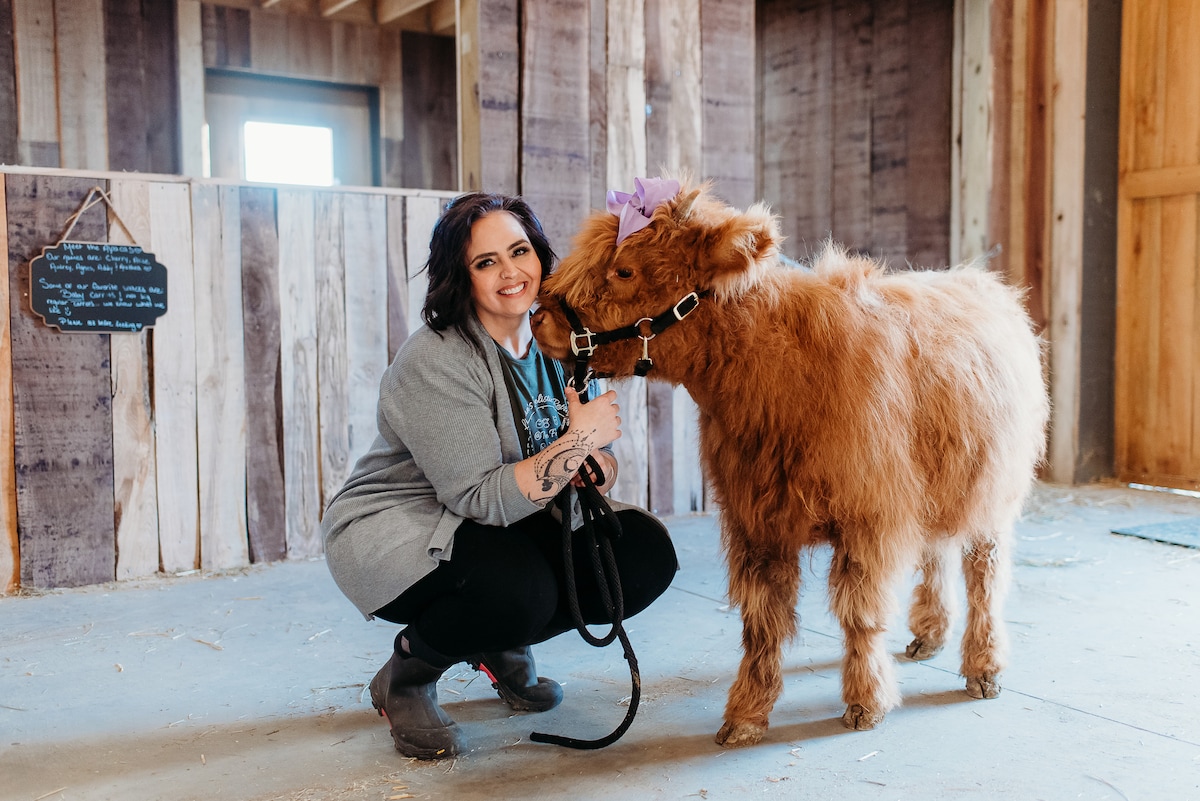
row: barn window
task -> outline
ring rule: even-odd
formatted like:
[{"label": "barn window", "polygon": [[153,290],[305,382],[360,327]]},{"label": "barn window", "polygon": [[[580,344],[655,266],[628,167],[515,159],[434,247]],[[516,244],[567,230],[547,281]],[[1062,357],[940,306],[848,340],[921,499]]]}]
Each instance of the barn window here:
[{"label": "barn window", "polygon": [[329,186],[334,185],[333,144],[333,131],[331,127],[256,121],[247,121],[243,128],[244,156],[244,169],[246,181]]}]

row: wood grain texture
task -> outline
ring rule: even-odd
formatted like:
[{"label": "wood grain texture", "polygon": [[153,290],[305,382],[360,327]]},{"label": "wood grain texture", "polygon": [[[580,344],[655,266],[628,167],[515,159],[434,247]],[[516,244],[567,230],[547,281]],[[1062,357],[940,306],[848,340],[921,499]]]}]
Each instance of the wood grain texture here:
[{"label": "wood grain texture", "polygon": [[[646,88],[646,26],[641,3],[633,0],[613,0],[607,6],[608,56],[606,91],[608,157],[606,171],[608,189],[633,191],[633,178],[647,175]],[[614,452],[619,464],[618,479],[611,492],[613,498],[645,507],[649,503],[648,440],[648,402],[645,380],[636,378],[606,383],[617,392],[622,420],[622,437],[614,443]]]},{"label": "wood grain texture", "polygon": [[905,266],[907,250],[907,166],[908,143],[906,98],[910,82],[908,55],[908,0],[895,0],[895,2],[876,4],[872,45],[873,90],[871,120],[872,137],[871,150],[872,180],[871,210],[872,254],[899,268]]},{"label": "wood grain texture", "polygon": [[75,0],[64,2],[54,2],[59,114],[60,166],[65,168],[102,170],[108,167],[107,117],[105,69],[106,53],[104,34],[104,0]]},{"label": "wood grain texture", "polygon": [[[146,129],[147,147],[149,161],[147,169],[152,172],[166,174],[177,174],[181,172],[180,149],[181,138],[179,93],[181,89],[179,67],[180,54],[177,48],[176,3],[143,3],[143,24],[145,52],[146,88],[145,103],[156,112],[150,116]],[[193,136],[199,132],[193,128]]]},{"label": "wood grain texture", "polygon": [[278,561],[286,556],[286,529],[283,475],[280,397],[279,246],[276,225],[275,190],[263,187],[244,187],[240,189],[241,253],[243,299],[244,357],[247,416],[247,521],[251,560],[255,562]]},{"label": "wood grain texture", "polygon": [[527,0],[523,6],[521,141],[521,191],[539,216],[550,241],[562,248],[574,234],[589,208],[591,169],[588,94],[590,75],[587,34],[590,14],[586,0]]},{"label": "wood grain texture", "polygon": [[10,288],[7,208],[4,176],[0,175],[0,253],[4,256],[6,273],[0,281],[0,596],[12,594],[20,587],[19,548],[16,495],[17,489],[15,469],[15,436],[13,412],[12,351],[10,316]]},{"label": "wood grain texture", "polygon": [[12,0],[0,0],[0,163],[13,164],[19,163],[17,88],[14,49]]},{"label": "wood grain texture", "polygon": [[589,0],[589,135],[591,168],[590,177],[590,204],[593,209],[605,208],[607,185],[607,16],[606,0]]},{"label": "wood grain texture", "polygon": [[192,227],[189,190],[187,184],[151,182],[148,187],[151,213],[150,249],[168,270],[167,313],[158,319],[151,336],[153,355],[153,390],[157,444],[157,478],[159,505],[159,543],[163,570],[169,573],[199,568],[198,460],[196,342],[197,324],[193,299],[194,281]]},{"label": "wood grain texture", "polygon": [[104,4],[104,60],[105,96],[107,104],[108,166],[113,171],[149,171],[147,129],[151,110],[147,105],[145,49],[141,0],[107,0]]},{"label": "wood grain texture", "polygon": [[239,191],[235,185],[191,184],[195,307],[197,323],[196,356],[197,393],[196,400],[197,427],[201,433],[197,452],[201,569],[222,570],[248,565],[250,561],[246,517],[246,462],[247,416],[244,357],[241,260],[241,231]]},{"label": "wood grain texture", "polygon": [[[96,181],[70,177],[10,174],[5,177],[8,230],[8,268],[17,505],[22,587],[30,588],[69,587],[111,581],[115,575],[111,390],[108,334],[63,334],[44,325],[28,306],[29,278],[28,261],[58,241],[67,218],[75,212]],[[94,210],[80,217],[71,237],[79,241],[105,241],[104,213]]]},{"label": "wood grain texture", "polygon": [[321,555],[322,545],[318,524],[321,514],[317,387],[318,383],[316,269],[314,254],[314,192],[301,190],[280,190],[278,194],[278,220],[280,244],[280,322],[284,481],[287,551],[289,558],[307,558]]},{"label": "wood grain texture", "polygon": [[[912,70],[919,70],[920,80],[910,80],[906,99],[907,115],[906,220],[906,259],[915,266],[937,268],[949,266],[949,227],[951,139],[951,80],[953,45],[952,17],[941,0],[909,0],[908,61]],[[989,236],[987,240],[990,249],[993,239]],[[997,190],[989,186],[989,195]],[[990,230],[985,216],[985,230]]]},{"label": "wood grain texture", "polygon": [[[140,332],[110,335],[112,395],[112,432],[117,561],[116,576],[118,580],[151,575],[160,569],[156,467],[156,439],[150,388],[149,329]],[[151,238],[150,200],[146,181],[122,179],[111,181],[109,193],[121,222],[109,218],[108,241],[112,243],[137,245],[148,251]]]},{"label": "wood grain texture", "polygon": [[[454,38],[405,31],[402,36],[402,60],[403,110],[401,185],[408,188],[452,190],[457,184],[458,170],[456,141],[446,133],[456,127],[457,102],[455,98],[454,54]],[[490,131],[487,140],[495,135]]]},{"label": "wood grain texture", "polygon": [[519,4],[514,0],[477,0],[480,34],[478,59],[479,139],[480,164],[478,186],[486,191],[515,194],[523,190],[518,178],[521,158],[518,152],[520,116],[520,61]]},{"label": "wood grain texture", "polygon": [[408,282],[408,325],[410,333],[423,325],[422,311],[428,288],[428,278],[425,268],[429,255],[429,245],[433,229],[440,215],[443,200],[431,197],[409,196],[405,204],[405,241]]},{"label": "wood grain texture", "polygon": [[387,293],[388,278],[385,199],[379,195],[348,195],[343,198],[344,213],[343,243],[345,255],[346,348],[349,436],[349,452],[352,459],[357,459],[371,444],[378,432],[376,417],[380,381],[389,361],[387,333]]},{"label": "wood grain texture", "polygon": [[11,0],[15,57],[20,66],[17,72],[17,122],[19,133],[19,163],[29,166],[59,167],[58,142],[58,87],[55,49],[54,6],[44,0]]},{"label": "wood grain texture", "polygon": [[758,126],[754,92],[749,89],[756,84],[755,59],[755,5],[737,0],[700,0],[698,20],[701,26],[700,71],[703,111],[702,161],[698,168],[699,175],[713,179],[715,193],[735,207],[745,208],[758,199],[755,177],[755,163]]},{"label": "wood grain texture", "polygon": [[[345,262],[343,240],[343,197],[341,193],[323,192],[316,195],[315,240],[315,260],[317,296],[318,374],[318,424],[320,440],[322,511],[348,477],[352,464],[349,441],[349,401],[346,352],[347,325],[345,295]],[[403,219],[396,230],[399,238],[403,236]],[[392,230],[389,222],[389,247],[392,239]]]},{"label": "wood grain texture", "polygon": [[178,16],[177,35],[179,101],[180,105],[179,128],[180,173],[187,176],[200,177],[203,173],[203,129],[205,124],[203,34],[200,0],[178,0],[177,11]]},{"label": "wood grain texture", "polygon": [[836,133],[833,143],[832,200],[831,232],[834,239],[852,250],[869,253],[872,245],[871,182],[872,100],[873,4],[862,0],[836,0],[833,4],[834,35],[833,90],[833,126]]},{"label": "wood grain texture", "polygon": [[387,197],[387,253],[388,275],[388,352],[390,361],[409,335],[409,305],[407,251],[405,236],[405,197]]}]

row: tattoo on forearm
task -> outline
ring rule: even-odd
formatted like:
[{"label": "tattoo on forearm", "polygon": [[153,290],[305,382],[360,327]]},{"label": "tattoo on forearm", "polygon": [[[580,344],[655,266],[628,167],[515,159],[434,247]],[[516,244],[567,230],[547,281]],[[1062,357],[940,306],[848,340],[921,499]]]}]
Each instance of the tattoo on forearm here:
[{"label": "tattoo on forearm", "polygon": [[530,494],[530,500],[539,505],[543,505],[553,499],[559,492],[574,476],[590,451],[587,435],[569,432],[548,448],[535,456],[534,467],[538,485]]}]

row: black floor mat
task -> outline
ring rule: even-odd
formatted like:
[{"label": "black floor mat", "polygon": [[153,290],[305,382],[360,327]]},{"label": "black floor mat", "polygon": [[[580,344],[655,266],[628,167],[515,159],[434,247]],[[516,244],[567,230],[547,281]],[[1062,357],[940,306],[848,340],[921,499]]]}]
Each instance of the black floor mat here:
[{"label": "black floor mat", "polygon": [[1113,529],[1114,534],[1133,536],[1165,543],[1187,547],[1200,549],[1200,516],[1161,523],[1135,526],[1129,526]]}]

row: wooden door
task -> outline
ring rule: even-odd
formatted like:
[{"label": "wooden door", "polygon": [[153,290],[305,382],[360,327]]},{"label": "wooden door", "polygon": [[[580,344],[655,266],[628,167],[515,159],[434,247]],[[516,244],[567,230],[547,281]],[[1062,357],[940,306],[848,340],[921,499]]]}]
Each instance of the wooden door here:
[{"label": "wooden door", "polygon": [[1200,490],[1200,338],[1198,230],[1200,211],[1200,46],[1200,5],[1193,0],[1141,0],[1124,4],[1122,56],[1115,407],[1116,473],[1121,480]]}]

